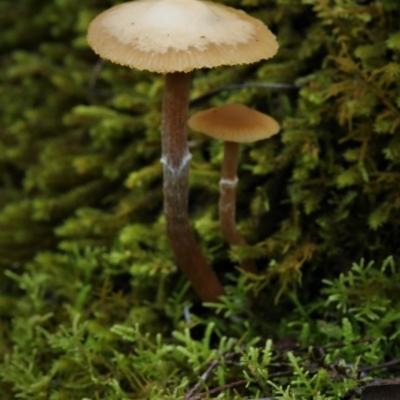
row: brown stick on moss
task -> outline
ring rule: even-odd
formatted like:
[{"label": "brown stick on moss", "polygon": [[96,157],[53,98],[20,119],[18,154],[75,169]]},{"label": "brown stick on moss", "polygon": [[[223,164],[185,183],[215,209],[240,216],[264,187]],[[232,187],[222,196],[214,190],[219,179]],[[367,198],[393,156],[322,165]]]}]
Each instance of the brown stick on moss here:
[{"label": "brown stick on moss", "polygon": [[188,184],[190,155],[187,144],[186,126],[188,117],[188,106],[190,82],[190,73],[168,73],[165,78],[165,86],[163,102],[162,137],[162,159],[164,174],[163,188],[164,192],[164,209],[166,218],[167,232],[177,264],[192,284],[197,293],[203,301],[217,302],[220,295],[224,295],[224,290],[217,276],[207,262],[197,243],[190,226],[188,215]]}]

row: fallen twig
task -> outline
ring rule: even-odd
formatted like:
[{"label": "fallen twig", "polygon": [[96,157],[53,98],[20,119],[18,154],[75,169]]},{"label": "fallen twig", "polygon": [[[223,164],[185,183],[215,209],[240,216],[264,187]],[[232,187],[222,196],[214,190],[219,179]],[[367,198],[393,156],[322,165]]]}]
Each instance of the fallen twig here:
[{"label": "fallen twig", "polygon": [[[249,382],[246,380],[239,380],[210,390],[206,392],[203,392],[193,397],[185,397],[185,400],[198,400],[203,398],[209,395],[218,393],[222,391],[247,384]],[[395,365],[400,364],[400,359],[396,359],[384,363],[372,366],[358,368],[358,372],[364,372],[391,367],[391,366]],[[269,374],[269,379],[284,377],[294,376],[294,372],[290,371],[283,371]],[[344,399],[349,399],[346,396],[358,394],[358,388],[346,393]],[[251,400],[275,400],[275,398],[263,398],[261,399],[248,399]],[[308,372],[312,374],[317,373],[318,369],[310,370]],[[197,384],[196,390],[199,388],[202,381]],[[192,388],[192,393],[195,393]]]},{"label": "fallen twig", "polygon": [[396,359],[383,363],[371,366],[361,367],[357,370],[360,372],[366,372],[378,369],[386,368],[395,365],[400,364],[400,359]]},{"label": "fallen twig", "polygon": [[248,382],[245,378],[242,380],[237,381],[218,387],[217,387],[206,392],[201,393],[195,396],[190,400],[196,400],[201,399],[211,394],[215,394],[225,390],[244,385]]},{"label": "fallen twig", "polygon": [[201,385],[208,377],[215,367],[220,364],[219,360],[213,360],[207,370],[201,375],[200,379],[187,394],[184,399],[185,400],[191,400],[193,395],[197,392]]},{"label": "fallen twig", "polygon": [[189,107],[195,107],[208,100],[223,91],[229,91],[246,89],[251,88],[256,88],[279,89],[297,89],[299,88],[292,84],[282,83],[271,83],[256,82],[252,83],[233,84],[222,87],[211,91],[204,94],[190,101]]}]

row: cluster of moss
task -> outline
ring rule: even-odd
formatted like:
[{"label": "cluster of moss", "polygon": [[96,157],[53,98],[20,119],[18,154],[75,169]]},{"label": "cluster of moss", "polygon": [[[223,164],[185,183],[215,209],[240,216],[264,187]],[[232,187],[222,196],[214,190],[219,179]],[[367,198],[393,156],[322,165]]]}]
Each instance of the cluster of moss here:
[{"label": "cluster of moss", "polygon": [[[257,397],[338,399],[356,391],[375,375],[389,377],[393,371],[383,368],[369,374],[361,373],[365,368],[400,356],[395,340],[400,331],[399,266],[400,150],[400,3],[396,0],[229,0],[224,3],[242,9],[263,20],[277,35],[281,47],[275,59],[253,65],[194,72],[192,98],[232,83],[269,82],[296,84],[296,89],[249,88],[222,92],[197,106],[204,107],[236,101],[246,103],[272,115],[283,124],[282,134],[262,144],[244,146],[238,193],[238,224],[251,246],[229,248],[223,244],[217,221],[218,183],[223,144],[192,135],[191,217],[205,253],[229,291],[219,306],[192,309],[198,300],[176,268],[163,228],[159,127],[163,77],[100,62],[86,44],[86,28],[93,17],[118,1],[38,0],[0,1],[0,103],[0,399],[182,399],[192,389],[191,399],[208,398],[244,399]],[[251,283],[259,294],[255,304],[248,304],[245,286],[250,283],[235,268],[243,258],[255,258],[261,272]],[[212,369],[203,383],[201,377],[211,365]],[[358,262],[362,256],[377,263]]]}]

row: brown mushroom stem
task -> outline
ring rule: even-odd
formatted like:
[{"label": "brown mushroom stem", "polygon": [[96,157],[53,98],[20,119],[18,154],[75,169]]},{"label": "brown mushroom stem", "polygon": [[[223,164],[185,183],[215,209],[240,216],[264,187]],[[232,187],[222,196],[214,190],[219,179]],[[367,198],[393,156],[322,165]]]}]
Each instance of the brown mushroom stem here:
[{"label": "brown mushroom stem", "polygon": [[188,116],[190,73],[168,73],[165,78],[165,86],[163,102],[162,131],[162,158],[164,178],[163,184],[164,194],[164,210],[166,218],[167,234],[169,238],[177,264],[192,284],[197,293],[203,301],[217,302],[220,295],[224,295],[224,290],[218,278],[207,262],[198,245],[190,226],[188,214],[188,190],[189,166],[191,155],[188,149],[186,127]]},{"label": "brown mushroom stem", "polygon": [[[238,180],[237,175],[237,171],[239,156],[239,143],[236,142],[226,141],[224,149],[224,156],[222,170],[222,177],[220,181],[219,215],[220,225],[223,237],[228,244],[233,245],[244,245],[246,243],[242,236],[238,231],[236,227],[235,217],[236,211],[236,187]],[[246,271],[253,273],[257,272],[254,260],[246,259],[241,262],[241,268]]]}]

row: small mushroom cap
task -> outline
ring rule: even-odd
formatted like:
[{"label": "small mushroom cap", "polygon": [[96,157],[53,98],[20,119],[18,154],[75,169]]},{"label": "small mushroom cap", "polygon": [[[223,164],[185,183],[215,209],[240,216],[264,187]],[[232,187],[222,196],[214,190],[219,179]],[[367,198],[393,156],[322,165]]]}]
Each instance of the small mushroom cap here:
[{"label": "small mushroom cap", "polygon": [[132,67],[137,69],[163,73],[176,72],[188,72],[194,69],[206,67],[210,68],[225,65],[247,64],[270,58],[275,55],[278,49],[278,44],[275,37],[263,23],[241,11],[219,4],[197,0],[139,0],[120,4],[109,9],[98,15],[89,26],[87,39],[89,44],[98,55],[115,63]]},{"label": "small mushroom cap", "polygon": [[247,142],[252,142],[268,138],[278,133],[280,129],[278,122],[270,116],[252,109],[242,104],[234,103],[208,109],[197,113],[190,118],[188,122],[189,127],[194,130],[220,140],[242,143]]}]

